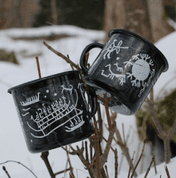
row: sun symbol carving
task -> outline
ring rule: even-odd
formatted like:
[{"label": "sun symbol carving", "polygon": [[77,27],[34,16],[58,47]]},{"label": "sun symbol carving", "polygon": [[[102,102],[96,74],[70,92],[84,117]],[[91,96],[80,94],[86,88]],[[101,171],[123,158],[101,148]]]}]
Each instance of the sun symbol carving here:
[{"label": "sun symbol carving", "polygon": [[132,86],[141,87],[141,86],[143,83],[149,76],[151,74],[155,71],[151,70],[150,66],[154,66],[153,61],[148,54],[138,54],[133,56],[132,57],[129,61],[124,62],[125,66],[125,68],[132,66],[132,68],[131,73],[127,73],[127,79],[128,77],[131,81]]}]

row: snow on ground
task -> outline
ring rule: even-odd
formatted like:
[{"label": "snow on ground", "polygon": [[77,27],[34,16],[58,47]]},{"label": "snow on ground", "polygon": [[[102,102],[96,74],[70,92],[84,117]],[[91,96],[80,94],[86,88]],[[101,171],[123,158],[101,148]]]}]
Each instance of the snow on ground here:
[{"label": "snow on ground", "polygon": [[[17,65],[6,62],[0,62],[0,112],[1,116],[0,133],[1,146],[0,149],[0,164],[8,160],[14,160],[22,163],[31,169],[39,177],[46,178],[50,177],[46,169],[43,161],[40,157],[40,154],[32,154],[28,152],[18,118],[12,96],[6,92],[10,87],[33,80],[38,78],[38,74],[36,65],[35,56],[39,55],[39,59],[42,77],[66,71],[71,70],[70,66],[64,61],[44,46],[41,40],[13,40],[12,38],[27,37],[31,36],[35,37],[53,34],[66,34],[70,37],[54,41],[47,41],[49,45],[65,55],[69,54],[70,59],[79,64],[79,59],[82,51],[87,45],[95,41],[103,42],[104,32],[83,29],[78,27],[70,26],[54,26],[50,27],[44,27],[32,29],[18,29],[0,30],[0,49],[4,49],[10,51],[15,51],[17,57],[19,61],[20,65]],[[155,97],[175,88],[176,78],[172,78],[176,75],[176,61],[175,59],[176,53],[175,47],[176,35],[175,31],[155,44],[161,50],[168,60],[169,64],[169,68],[168,72],[163,73],[155,85],[154,89]],[[136,121],[134,116],[124,116],[119,114],[116,121],[119,129],[122,134],[122,123],[124,123],[126,135],[128,132],[130,127],[132,127],[128,144],[130,148],[130,155],[140,147],[139,151],[142,146],[137,135]],[[66,165],[66,153],[60,148],[50,151],[49,159],[53,168],[54,172],[57,172],[65,169]],[[34,177],[30,172],[20,165],[15,163],[10,162],[5,165],[10,174],[13,178],[20,177]],[[81,162],[76,156],[71,156],[71,161],[74,166],[74,172],[77,177],[87,177],[88,175]],[[110,152],[108,164],[110,177],[113,177],[114,157],[113,153]],[[125,158],[121,167],[121,177],[126,177],[129,168]],[[98,54],[99,49],[93,49],[90,54],[90,61],[92,62]],[[174,158],[171,163],[167,166],[171,172],[176,163]],[[2,169],[0,169],[0,178],[5,178],[7,177]],[[121,150],[117,146],[119,160],[121,160],[122,156]],[[162,171],[158,175],[163,174],[164,177],[163,169],[164,163],[158,168]],[[64,174],[63,174],[57,177],[64,177]],[[164,86],[169,82],[167,88]],[[147,150],[150,152],[149,144]],[[148,157],[149,161],[150,162],[151,157]],[[153,175],[151,169],[151,178]],[[72,145],[80,144],[79,142]]]}]

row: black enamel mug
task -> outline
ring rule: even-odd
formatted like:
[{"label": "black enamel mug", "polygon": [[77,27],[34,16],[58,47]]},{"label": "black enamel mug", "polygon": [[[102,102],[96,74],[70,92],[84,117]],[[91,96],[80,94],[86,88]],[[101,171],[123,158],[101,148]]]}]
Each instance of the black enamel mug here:
[{"label": "black enamel mug", "polygon": [[[114,29],[109,32],[109,39],[105,45],[98,43],[93,43],[86,46],[81,55],[80,61],[80,65],[84,73],[87,84],[94,87],[98,96],[103,97],[105,92],[108,98],[110,98],[109,107],[112,110],[121,114],[127,115],[131,115],[136,113],[148,95],[161,73],[167,71],[168,67],[168,63],[164,55],[151,43],[145,39],[136,34],[126,30],[120,29]],[[92,49],[97,47],[102,49],[93,63],[90,68],[85,66],[85,54]],[[101,102],[100,100],[97,101]]]},{"label": "black enamel mug", "polygon": [[[94,133],[94,129],[93,124],[91,118],[96,113],[97,107],[96,102],[97,104],[96,94],[92,88],[88,86],[88,93],[87,91],[87,87],[85,87],[80,75],[79,71],[69,71],[59,74],[53,75],[39,79],[25,83],[9,89],[8,92],[12,94],[17,110],[27,145],[29,151],[33,153],[41,152],[49,150],[69,144],[85,139],[89,137]],[[90,109],[87,101],[90,96]],[[87,93],[87,98],[85,93]]]}]

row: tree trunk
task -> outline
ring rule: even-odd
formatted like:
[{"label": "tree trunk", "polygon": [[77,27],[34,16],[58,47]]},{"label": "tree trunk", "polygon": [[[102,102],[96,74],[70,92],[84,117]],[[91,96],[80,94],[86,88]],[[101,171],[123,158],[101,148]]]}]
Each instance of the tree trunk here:
[{"label": "tree trunk", "polygon": [[174,29],[170,26],[169,25],[167,21],[164,17],[164,10],[162,0],[147,0],[149,12],[149,14],[151,25],[153,37],[153,42],[155,42],[157,41],[168,34],[174,31]]},{"label": "tree trunk", "polygon": [[126,19],[128,19],[128,22],[127,20],[126,24],[125,28],[143,37],[151,42],[153,42],[153,38],[152,37],[150,21],[148,13],[147,4],[147,0],[125,0],[126,7],[125,5],[126,13]]},{"label": "tree trunk", "polygon": [[170,156],[171,158],[170,149],[170,139],[166,136],[168,135],[166,135],[163,140],[164,144],[164,148],[165,158],[165,162],[168,163],[170,162]]},{"label": "tree trunk", "polygon": [[1,3],[0,10],[0,28],[1,30],[6,22],[5,15],[5,0],[0,0],[0,5]]},{"label": "tree trunk", "polygon": [[52,16],[53,24],[56,25],[58,24],[58,16],[57,11],[56,0],[51,0],[51,6]]},{"label": "tree trunk", "polygon": [[167,21],[163,19],[163,11],[164,11],[163,7],[162,0],[110,0],[106,0],[105,6],[104,21],[104,30],[106,33],[106,37],[105,41],[107,41],[108,37],[108,32],[114,28],[123,28],[131,31],[138,34],[143,37],[149,41],[153,43],[157,41],[166,35],[174,31],[174,29],[168,25]]},{"label": "tree trunk", "polygon": [[21,7],[22,9],[21,4],[21,0],[18,0],[14,1],[14,3],[16,12],[17,24],[17,26],[21,28],[22,26],[23,28],[23,22],[21,14]]},{"label": "tree trunk", "polygon": [[124,29],[125,27],[125,22],[126,20],[125,13],[124,0],[106,0],[105,3],[104,21],[104,29],[106,33],[105,42],[108,40],[108,32],[113,29],[116,28],[120,28]]}]

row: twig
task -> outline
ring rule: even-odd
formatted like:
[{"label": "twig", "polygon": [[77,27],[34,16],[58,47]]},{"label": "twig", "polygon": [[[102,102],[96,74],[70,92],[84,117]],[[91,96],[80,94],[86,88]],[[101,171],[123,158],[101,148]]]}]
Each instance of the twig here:
[{"label": "twig", "polygon": [[[103,140],[107,143],[108,142],[106,138],[103,137]],[[112,148],[112,145],[111,148],[114,153],[115,151],[116,150]]]},{"label": "twig", "polygon": [[50,164],[48,160],[49,151],[48,153],[48,151],[46,152],[42,152],[41,157],[43,160],[44,161],[49,173],[50,173],[51,178],[55,178],[55,176],[52,169]]},{"label": "twig", "polygon": [[107,94],[104,94],[104,100],[106,113],[109,127],[110,130],[112,126],[109,112],[108,103]]},{"label": "twig", "polygon": [[116,126],[116,122],[114,120],[114,124],[113,122],[112,127],[109,131],[110,131],[107,143],[105,149],[104,154],[100,156],[100,165],[101,163],[100,167],[101,169],[107,160],[108,156],[111,146],[115,131]]},{"label": "twig", "polygon": [[[77,150],[76,150],[70,145],[69,145],[72,150],[72,152],[69,152],[69,154],[78,155],[78,156],[82,162],[88,170],[91,177],[94,177],[94,174],[92,169],[88,161],[86,160],[85,159],[83,155],[84,148],[83,141],[82,143],[82,147],[80,150],[78,146],[77,145]],[[63,146],[62,148],[64,149]]]},{"label": "twig", "polygon": [[72,66],[79,70],[80,70],[82,69],[78,66],[80,65],[77,65],[74,63],[67,57],[61,53],[57,51],[49,45],[44,41],[43,42],[43,43],[46,47],[57,55],[62,58],[68,63]]},{"label": "twig", "polygon": [[161,125],[155,113],[154,108],[154,104],[149,100],[147,100],[148,106],[149,111],[152,117],[153,122],[159,134],[159,136],[162,140],[163,138],[163,130]]},{"label": "twig", "polygon": [[[71,62],[69,55],[67,53],[67,57]],[[73,71],[74,69],[73,65],[70,65],[72,69]]]},{"label": "twig", "polygon": [[171,153],[170,152],[170,138],[168,138],[168,136],[166,132],[165,130],[163,135],[164,135],[163,141],[164,143],[164,148],[165,160],[166,164],[170,162]]},{"label": "twig", "polygon": [[171,137],[175,130],[174,130],[176,127],[176,121],[174,121],[174,124],[169,133],[169,134],[163,129],[154,111],[154,107],[153,103],[149,100],[147,101],[148,103],[148,108],[151,115],[151,117],[156,128],[159,134],[158,136],[163,140],[164,144],[164,149],[165,153],[164,151],[165,157],[165,162],[168,163],[170,162],[170,141]]},{"label": "twig", "polygon": [[150,100],[153,101],[154,101],[154,89],[152,88],[150,92]]},{"label": "twig", "polygon": [[127,143],[129,138],[132,126],[130,124],[130,127],[128,131],[126,139],[126,143]]},{"label": "twig", "polygon": [[171,129],[170,130],[168,134],[168,136],[171,140],[171,138],[174,133],[176,129],[176,116],[175,119]]},{"label": "twig", "polygon": [[107,178],[109,178],[108,169],[106,164],[105,167]]},{"label": "twig", "polygon": [[5,166],[2,167],[8,177],[9,178],[11,178],[8,172],[9,171],[7,171]]},{"label": "twig", "polygon": [[5,164],[11,162],[13,162],[21,165],[30,171],[34,176],[34,177],[38,178],[37,177],[28,167],[21,163],[16,161],[10,160],[0,163],[0,165]]},{"label": "twig", "polygon": [[93,152],[92,148],[93,150],[92,145],[92,144],[89,145],[90,155],[90,162],[92,162],[93,158],[93,153],[91,152]]},{"label": "twig", "polygon": [[122,130],[124,143],[126,145],[125,132],[124,127],[124,123],[122,123]]},{"label": "twig", "polygon": [[85,141],[85,150],[86,158],[86,162],[87,160],[89,164],[88,150],[87,141]]},{"label": "twig", "polygon": [[169,171],[167,167],[168,166],[165,166],[165,170],[168,178],[171,178],[169,172]]},{"label": "twig", "polygon": [[99,146],[99,142],[98,144],[99,140],[97,129],[97,123],[96,122],[94,123],[95,127],[95,150],[96,158],[96,162],[97,166],[96,164],[97,172],[97,178],[100,178],[101,174],[100,168],[101,170],[100,165],[100,161]]},{"label": "twig", "polygon": [[130,178],[130,175],[132,167],[132,163],[134,159],[134,156],[135,152],[134,150],[133,156],[131,160],[129,169],[128,174],[128,178]]},{"label": "twig", "polygon": [[147,139],[146,130],[147,129],[146,124],[147,119],[149,115],[149,112],[147,112],[147,113],[143,120],[142,127],[142,139],[145,140]]},{"label": "twig", "polygon": [[85,55],[85,66],[90,67],[89,63],[88,65],[89,52],[88,51]]},{"label": "twig", "polygon": [[69,168],[62,171],[58,171],[60,172],[55,173],[55,175],[60,175],[58,174],[65,173],[67,171],[71,170],[71,168]]},{"label": "twig", "polygon": [[148,168],[144,177],[145,178],[147,178],[149,172],[152,164],[154,161],[154,157],[153,157],[151,162]]},{"label": "twig", "polygon": [[146,142],[145,140],[144,143],[142,151],[140,156],[136,164],[132,173],[131,178],[133,177],[136,169],[143,155]]},{"label": "twig", "polygon": [[155,160],[155,156],[154,158],[154,162],[155,174],[157,174],[156,164]]},{"label": "twig", "polygon": [[68,153],[67,144],[65,148],[67,150],[65,150],[67,155],[67,159],[64,172],[64,178],[65,176],[67,167],[69,160]]},{"label": "twig", "polygon": [[[66,148],[67,160],[64,173],[64,177],[65,177],[66,171],[70,170],[72,178],[73,177],[74,177],[73,171],[73,167],[72,167],[69,155],[69,151],[68,150],[66,145]],[[70,168],[68,170],[67,167],[67,163],[69,163]],[[56,172],[55,175],[57,175]]]},{"label": "twig", "polygon": [[40,69],[39,60],[37,56],[36,58],[37,66],[39,78],[41,78],[41,73]]},{"label": "twig", "polygon": [[119,177],[118,176],[118,161],[117,150],[116,148],[114,154],[115,152],[115,178]]},{"label": "twig", "polygon": [[[133,170],[134,168],[133,163],[132,166],[131,164],[131,160],[128,147],[124,144],[120,133],[117,127],[115,128],[116,136],[118,139],[118,143],[116,140],[116,142],[120,147],[123,152],[123,153],[125,156],[128,162],[129,166],[130,166],[131,165],[132,167]],[[134,176],[137,177],[137,173],[135,171]]]},{"label": "twig", "polygon": [[100,143],[101,143],[103,135],[103,122],[100,108],[100,104],[98,102],[97,105],[98,103],[97,110],[98,117],[99,129],[99,139]]}]

